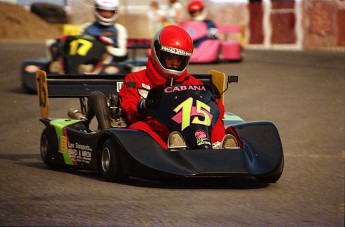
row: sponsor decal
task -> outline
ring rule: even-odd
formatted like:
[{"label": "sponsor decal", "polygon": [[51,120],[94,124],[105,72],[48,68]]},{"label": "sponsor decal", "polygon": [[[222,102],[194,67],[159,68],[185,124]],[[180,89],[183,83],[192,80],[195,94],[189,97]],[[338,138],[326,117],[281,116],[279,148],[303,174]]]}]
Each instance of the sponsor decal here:
[{"label": "sponsor decal", "polygon": [[192,54],[193,53],[183,50],[179,49],[166,46],[162,46],[161,49],[163,51],[178,55],[187,56],[191,56]]},{"label": "sponsor decal", "polygon": [[80,144],[76,142],[74,143],[69,143],[68,147],[69,155],[75,157],[76,161],[80,163],[83,163],[88,164],[91,162],[92,154],[92,148],[88,145],[86,145]]},{"label": "sponsor decal", "polygon": [[118,93],[121,89],[123,82],[117,82],[116,85],[116,89]]},{"label": "sponsor decal", "polygon": [[195,133],[195,138],[207,138],[207,135],[205,131],[201,130],[197,130]]},{"label": "sponsor decal", "polygon": [[204,85],[179,85],[181,86],[168,87],[167,86],[164,90],[165,93],[169,93],[183,91],[188,90],[205,91],[206,91],[206,89]]},{"label": "sponsor decal", "polygon": [[150,90],[150,85],[145,85],[147,84],[142,83],[142,87],[148,90]]},{"label": "sponsor decal", "polygon": [[134,81],[128,81],[130,82],[125,82],[127,88],[136,88],[136,82]]},{"label": "sponsor decal", "polygon": [[195,137],[197,141],[197,144],[198,146],[208,144],[206,145],[211,145],[211,144],[207,136],[207,133],[204,131],[199,129],[199,131],[198,129],[195,133]]},{"label": "sponsor decal", "polygon": [[68,149],[67,150],[68,138],[65,136],[60,136],[59,139],[60,142],[59,147],[59,152],[65,154],[67,153]]}]

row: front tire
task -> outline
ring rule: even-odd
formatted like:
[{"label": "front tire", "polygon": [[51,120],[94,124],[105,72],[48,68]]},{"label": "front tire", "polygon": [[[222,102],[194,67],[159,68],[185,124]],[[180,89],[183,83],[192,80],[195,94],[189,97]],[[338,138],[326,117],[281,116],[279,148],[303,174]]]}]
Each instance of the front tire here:
[{"label": "front tire", "polygon": [[114,143],[111,139],[107,139],[105,143],[103,145],[101,150],[100,159],[100,165],[101,171],[103,178],[107,181],[118,182],[122,182],[128,178],[123,174],[123,170],[122,169],[119,155],[115,147]]}]

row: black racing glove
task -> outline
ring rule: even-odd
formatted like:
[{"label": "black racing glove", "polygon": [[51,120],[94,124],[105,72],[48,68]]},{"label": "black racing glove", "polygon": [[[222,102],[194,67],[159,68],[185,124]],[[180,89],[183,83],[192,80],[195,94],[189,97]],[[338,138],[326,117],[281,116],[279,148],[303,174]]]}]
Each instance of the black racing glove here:
[{"label": "black racing glove", "polygon": [[137,109],[140,114],[144,114],[146,111],[146,99],[142,99],[138,102]]}]

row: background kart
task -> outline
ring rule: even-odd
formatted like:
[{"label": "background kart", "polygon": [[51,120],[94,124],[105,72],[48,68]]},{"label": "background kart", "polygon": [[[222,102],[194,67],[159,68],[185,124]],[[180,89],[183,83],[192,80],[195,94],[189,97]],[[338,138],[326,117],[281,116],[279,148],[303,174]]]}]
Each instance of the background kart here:
[{"label": "background kart", "polygon": [[[195,47],[189,63],[209,63],[216,62],[220,60],[231,61],[242,61],[242,52],[243,48],[239,39],[233,36],[238,35],[242,35],[242,27],[239,25],[217,25],[218,32],[214,35],[218,39],[209,39],[202,41],[199,45]],[[185,28],[189,33],[192,37],[195,42],[203,38],[208,36],[208,29],[204,21],[194,21],[192,20],[181,23],[181,26]]]},{"label": "background kart", "polygon": [[106,52],[106,45],[112,45],[109,40],[101,36],[100,37],[96,37],[85,35],[67,35],[55,40],[51,40],[47,41],[48,52],[47,57],[43,57],[35,60],[29,60],[22,63],[21,70],[21,83],[23,88],[27,91],[32,92],[36,92],[36,83],[35,77],[37,69],[43,70],[50,74],[105,74],[109,75],[116,74],[125,74],[142,68],[146,66],[147,61],[147,57],[137,58],[136,53],[136,49],[150,48],[150,40],[146,39],[129,39],[127,47],[131,52],[128,57],[125,57],[114,62],[112,56]]},{"label": "background kart", "polygon": [[[115,127],[108,129],[93,131],[85,127],[82,121],[64,118],[48,118],[49,101],[48,96],[52,98],[75,97],[87,97],[90,92],[97,90],[108,94],[115,93],[114,84],[117,84],[117,92],[122,85],[123,75],[101,76],[76,76],[72,80],[65,76],[50,76],[46,79],[45,74],[40,71],[37,75],[38,91],[42,120],[45,125],[41,138],[41,156],[46,165],[53,168],[67,166],[82,169],[90,169],[100,171],[105,179],[109,181],[121,181],[130,177],[149,178],[147,179],[206,178],[221,177],[225,178],[237,176],[254,176],[259,182],[273,183],[279,180],[283,170],[284,162],[282,146],[278,131],[272,122],[246,122],[232,113],[227,113],[224,120],[227,132],[233,134],[239,142],[239,147],[231,149],[189,149],[181,151],[170,151],[161,147],[152,137],[142,131],[124,128],[119,124]],[[228,79],[226,84],[237,80],[237,77],[226,76],[222,73],[211,71],[208,75],[194,75],[206,84],[214,85],[219,89],[225,86],[224,79]],[[159,105],[157,108],[166,108]]]}]

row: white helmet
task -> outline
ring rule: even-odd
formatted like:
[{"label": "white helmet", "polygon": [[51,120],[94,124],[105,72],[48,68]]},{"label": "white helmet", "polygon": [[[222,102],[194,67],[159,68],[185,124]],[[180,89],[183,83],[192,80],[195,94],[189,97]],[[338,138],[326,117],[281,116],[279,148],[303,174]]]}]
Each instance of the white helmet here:
[{"label": "white helmet", "polygon": [[[111,26],[119,16],[118,14],[119,0],[95,0],[95,17],[98,22],[102,25],[107,26]],[[112,17],[108,18],[103,17],[99,12],[99,10],[112,11],[114,11],[114,13]]]}]

